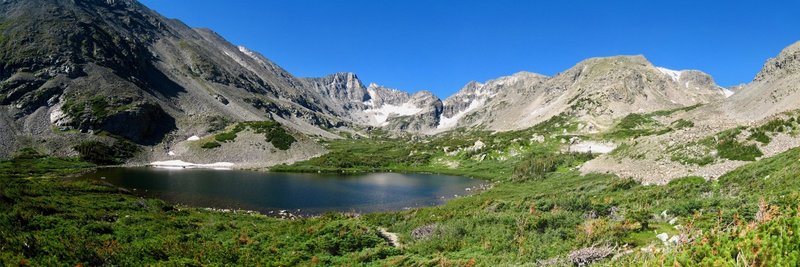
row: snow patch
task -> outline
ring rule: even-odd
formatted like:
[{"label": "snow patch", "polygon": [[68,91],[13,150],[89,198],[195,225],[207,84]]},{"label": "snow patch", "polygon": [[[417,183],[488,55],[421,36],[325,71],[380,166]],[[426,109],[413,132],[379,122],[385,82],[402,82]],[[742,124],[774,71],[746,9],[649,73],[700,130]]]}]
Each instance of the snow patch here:
[{"label": "snow patch", "polygon": [[370,83],[369,87],[367,88],[367,92],[370,98],[370,100],[364,102],[366,106],[374,107],[375,105],[375,98],[376,100],[378,96],[376,91],[375,90],[378,86],[378,85],[374,83]]},{"label": "snow patch", "polygon": [[[254,73],[259,73],[252,65],[245,61],[245,59],[239,56],[229,52],[227,50],[223,53],[235,61],[241,66]],[[243,46],[239,46],[239,51],[243,53],[257,62],[262,67],[266,66],[265,62],[259,58],[252,52]]]},{"label": "snow patch", "polygon": [[372,116],[373,120],[378,124],[382,126],[387,124],[387,120],[391,115],[402,116],[414,115],[422,111],[422,108],[415,106],[411,103],[405,103],[399,106],[389,104],[385,104],[379,108],[373,108],[365,110],[364,112]]},{"label": "snow patch", "polygon": [[678,71],[660,67],[656,67],[656,69],[668,76],[673,80],[677,82],[679,80],[682,73],[682,71]]},{"label": "snow patch", "polygon": [[477,100],[473,100],[467,108],[459,112],[448,118],[444,114],[440,115],[439,122],[437,129],[443,129],[455,127],[460,119],[470,112],[484,105],[486,100],[484,99]]},{"label": "snow patch", "polygon": [[173,151],[169,151],[167,154],[170,156],[174,156],[177,154]]},{"label": "snow patch", "polygon": [[263,59],[259,58],[257,54],[245,47],[240,45],[240,46],[237,47],[239,50],[241,52],[258,62],[262,64],[263,65],[267,65],[261,60]]},{"label": "snow patch", "polygon": [[50,114],[50,120],[51,124],[55,124],[60,120],[66,117],[66,115],[61,109],[61,105],[57,106],[59,107],[54,108]]},{"label": "snow patch", "polygon": [[[495,94],[486,89],[486,87],[481,84],[479,88],[476,90],[475,91],[475,95],[479,97],[493,97]],[[500,84],[503,85],[503,83]]]},{"label": "snow patch", "polygon": [[232,169],[235,165],[234,163],[226,162],[218,162],[207,164],[198,164],[187,162],[180,160],[170,160],[166,161],[158,161],[152,162],[148,165],[157,168],[173,168],[171,169],[179,168],[183,169],[190,168],[205,168],[221,170],[227,170]]},{"label": "snow patch", "polygon": [[187,137],[187,141],[195,141],[200,140],[200,137],[199,137],[195,135],[192,136],[188,138]]},{"label": "snow patch", "polygon": [[609,153],[615,149],[617,145],[610,143],[604,143],[588,141],[584,141],[586,142],[581,142],[570,146],[570,152],[579,152],[584,153],[589,152],[594,153],[605,154]]},{"label": "snow patch", "polygon": [[734,93],[734,92],[728,89],[724,88],[719,88],[723,91],[722,92],[726,98],[727,98],[733,95]]}]

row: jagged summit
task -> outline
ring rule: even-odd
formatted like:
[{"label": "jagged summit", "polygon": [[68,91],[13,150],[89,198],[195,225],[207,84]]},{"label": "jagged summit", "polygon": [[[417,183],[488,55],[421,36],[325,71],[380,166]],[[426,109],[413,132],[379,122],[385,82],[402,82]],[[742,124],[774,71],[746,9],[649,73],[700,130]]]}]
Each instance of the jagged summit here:
[{"label": "jagged summit", "polygon": [[349,72],[341,72],[318,78],[304,78],[307,83],[307,86],[311,87],[313,91],[321,93],[325,97],[347,101],[363,102],[369,100],[369,95],[366,90],[366,89],[356,74]]}]

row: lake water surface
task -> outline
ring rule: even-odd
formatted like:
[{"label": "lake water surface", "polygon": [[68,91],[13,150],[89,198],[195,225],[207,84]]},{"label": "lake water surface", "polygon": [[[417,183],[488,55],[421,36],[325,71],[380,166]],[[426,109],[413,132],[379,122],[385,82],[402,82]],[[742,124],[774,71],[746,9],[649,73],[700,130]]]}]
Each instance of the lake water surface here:
[{"label": "lake water surface", "polygon": [[481,181],[464,177],[426,174],[379,173],[356,175],[273,173],[233,170],[187,169],[168,169],[141,167],[133,168],[102,168],[87,174],[82,178],[102,180],[142,195],[160,198],[172,203],[184,204],[189,206],[252,210],[266,213],[270,211],[283,210],[301,214],[317,214],[328,211],[340,211],[371,212],[397,210],[442,204],[447,199],[457,195],[461,196],[470,193],[465,189],[481,185]]}]

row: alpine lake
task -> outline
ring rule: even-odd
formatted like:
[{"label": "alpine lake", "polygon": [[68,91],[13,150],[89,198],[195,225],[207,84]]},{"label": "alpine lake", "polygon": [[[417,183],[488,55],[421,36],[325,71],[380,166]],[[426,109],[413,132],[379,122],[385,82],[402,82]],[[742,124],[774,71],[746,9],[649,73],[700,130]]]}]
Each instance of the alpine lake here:
[{"label": "alpine lake", "polygon": [[364,213],[401,210],[442,204],[452,198],[467,195],[484,185],[483,181],[466,177],[428,174],[381,173],[355,174],[277,173],[240,170],[224,170],[185,168],[123,167],[125,168],[100,168],[92,172],[84,174],[80,179],[88,179],[99,180],[127,190],[139,196],[159,198],[171,203],[197,207],[220,209],[256,211],[266,215],[288,212],[297,215],[310,216],[332,211]]}]

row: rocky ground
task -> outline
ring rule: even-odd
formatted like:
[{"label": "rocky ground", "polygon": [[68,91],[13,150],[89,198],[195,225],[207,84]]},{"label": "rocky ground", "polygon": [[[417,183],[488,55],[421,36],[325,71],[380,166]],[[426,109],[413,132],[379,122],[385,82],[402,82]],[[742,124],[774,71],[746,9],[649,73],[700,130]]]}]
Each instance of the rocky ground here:
[{"label": "rocky ground", "polygon": [[[680,144],[684,144],[711,136],[720,131],[738,126],[729,121],[716,121],[707,121],[700,125],[662,135],[646,137],[627,142],[632,145],[629,151],[619,154],[604,155],[586,163],[580,168],[582,173],[613,173],[621,177],[634,179],[647,184],[664,184],[676,178],[691,176],[699,176],[709,180],[718,179],[721,175],[750,162],[721,159],[717,159],[714,163],[702,166],[677,162],[671,159],[670,148]],[[766,146],[749,140],[749,143],[755,143],[763,154],[762,158],[770,157],[795,147],[800,147],[800,136],[790,133],[770,133],[771,141]],[[769,118],[756,123],[750,123],[749,126],[761,125],[767,122]],[[745,133],[738,138],[743,142],[747,142]]]}]

